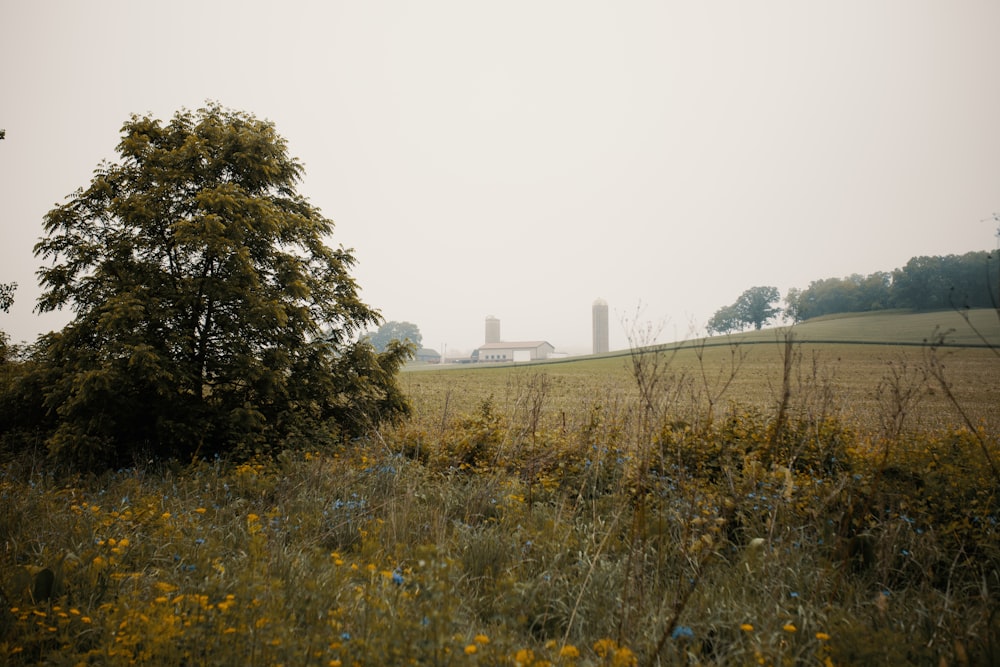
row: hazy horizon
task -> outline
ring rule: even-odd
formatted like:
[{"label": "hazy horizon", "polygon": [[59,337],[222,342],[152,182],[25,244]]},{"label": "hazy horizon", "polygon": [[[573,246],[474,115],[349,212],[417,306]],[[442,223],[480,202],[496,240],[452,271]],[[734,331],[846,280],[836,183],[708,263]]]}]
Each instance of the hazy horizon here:
[{"label": "hazy horizon", "polygon": [[47,212],[89,181],[101,160],[114,158],[120,128],[133,112],[167,120],[180,108],[197,109],[209,100],[271,120],[306,170],[298,190],[337,224],[330,243],[355,249],[361,297],[389,320],[414,322],[428,347],[466,353],[483,343],[486,315],[499,317],[504,340],[546,340],[565,353],[591,350],[591,304],[600,297],[610,305],[611,349],[628,347],[621,321],[636,318],[662,323],[664,341],[700,332],[711,315],[754,285],[806,288],[812,280],[899,269],[913,256],[958,254],[994,248],[1000,184],[1000,2],[887,0],[862,3],[740,2],[510,2],[499,5],[458,0],[405,3],[179,1],[159,6],[117,0],[92,2],[7,0],[0,32],[0,125],[7,133],[0,145],[1,282],[19,282],[11,314],[0,314],[0,327],[17,343],[66,324],[70,312],[35,316],[37,258],[31,254]]}]

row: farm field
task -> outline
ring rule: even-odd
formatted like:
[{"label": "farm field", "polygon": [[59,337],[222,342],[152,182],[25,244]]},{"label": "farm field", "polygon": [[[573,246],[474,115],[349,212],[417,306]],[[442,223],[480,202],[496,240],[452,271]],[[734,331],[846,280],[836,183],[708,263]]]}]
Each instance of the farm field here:
[{"label": "farm field", "polygon": [[[798,394],[823,392],[830,401],[829,408],[861,427],[875,423],[879,409],[880,384],[897,374],[909,374],[911,382],[930,359],[926,342],[945,332],[948,346],[940,348],[935,356],[942,363],[962,406],[978,419],[1000,424],[1000,384],[997,380],[997,353],[988,349],[957,312],[945,311],[919,314],[874,313],[822,319],[795,326],[663,345],[667,374],[677,386],[676,408],[702,406],[710,395],[717,410],[724,410],[731,402],[766,410],[778,403],[782,388],[784,333],[791,332],[794,337],[794,382]],[[582,403],[626,401],[636,393],[630,350],[603,355],[530,364],[486,366],[422,366],[402,377],[423,419],[447,410],[469,411],[491,395],[497,401],[514,400],[523,378],[542,373],[549,379],[547,395],[550,419],[577,412]],[[923,426],[955,425],[958,418],[951,401],[939,391],[930,389],[920,395],[921,410],[910,417]],[[970,311],[971,324],[990,341],[1000,341],[1000,322],[993,311]]]},{"label": "farm field", "polygon": [[[529,365],[408,369],[400,378],[415,407],[410,420],[365,439],[286,451],[277,460],[205,461],[136,466],[99,476],[70,476],[48,468],[42,455],[5,455],[0,473],[0,662],[15,665],[391,665],[921,665],[1000,664],[1000,356],[990,347],[919,347],[939,324],[967,344],[977,340],[933,315],[881,315],[801,324],[791,344],[772,331],[606,356]],[[973,322],[992,341],[1000,340],[995,314]]]}]

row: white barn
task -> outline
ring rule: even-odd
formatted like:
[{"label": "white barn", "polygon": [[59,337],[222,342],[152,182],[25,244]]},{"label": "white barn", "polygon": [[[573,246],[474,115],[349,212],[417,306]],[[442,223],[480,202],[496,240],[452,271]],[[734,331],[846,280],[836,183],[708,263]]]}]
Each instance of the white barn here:
[{"label": "white barn", "polygon": [[544,360],[554,353],[554,346],[545,341],[523,341],[521,342],[495,342],[487,343],[476,349],[478,362],[514,362]]}]

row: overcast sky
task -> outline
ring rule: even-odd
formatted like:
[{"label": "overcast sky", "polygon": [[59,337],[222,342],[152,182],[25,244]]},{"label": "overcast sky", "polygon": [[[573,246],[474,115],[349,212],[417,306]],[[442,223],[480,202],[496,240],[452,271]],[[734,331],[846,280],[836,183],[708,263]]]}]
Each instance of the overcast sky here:
[{"label": "overcast sky", "polygon": [[88,182],[101,159],[114,159],[121,126],[134,111],[168,119],[180,108],[198,109],[207,99],[272,121],[307,171],[299,191],[337,224],[331,244],[354,248],[363,299],[389,319],[417,323],[428,347],[467,352],[483,343],[485,316],[499,317],[504,340],[547,340],[562,352],[589,352],[591,303],[600,296],[610,303],[612,349],[628,347],[621,318],[662,323],[664,340],[687,336],[751,285],[806,288],[812,280],[900,268],[911,257],[993,249],[1000,201],[1000,3],[995,0],[718,0],[640,2],[423,0],[419,2],[107,1],[3,0],[0,9],[0,152],[0,282],[19,282],[15,305],[0,323],[16,342],[64,325],[70,314],[34,315],[39,260],[32,255],[45,213]]}]

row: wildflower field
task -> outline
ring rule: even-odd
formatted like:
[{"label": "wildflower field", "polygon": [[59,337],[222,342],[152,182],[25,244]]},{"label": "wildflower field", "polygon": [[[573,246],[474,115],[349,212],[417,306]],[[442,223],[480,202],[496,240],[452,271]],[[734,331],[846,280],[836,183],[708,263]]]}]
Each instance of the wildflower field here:
[{"label": "wildflower field", "polygon": [[68,665],[688,665],[1000,664],[1000,358],[995,349],[812,343],[777,338],[746,343],[637,349],[618,356],[524,366],[405,371],[401,380],[416,410],[411,420],[362,438],[315,450],[287,451],[275,460],[147,462],[96,477],[52,470],[43,454],[4,454],[0,478],[0,663]]}]

